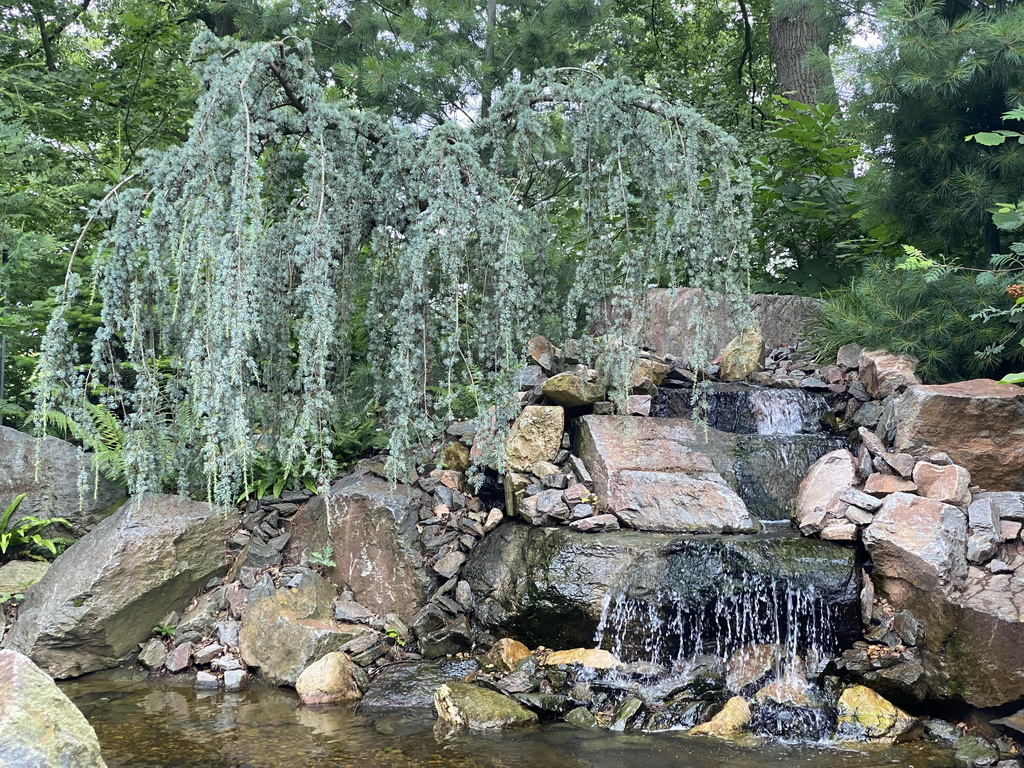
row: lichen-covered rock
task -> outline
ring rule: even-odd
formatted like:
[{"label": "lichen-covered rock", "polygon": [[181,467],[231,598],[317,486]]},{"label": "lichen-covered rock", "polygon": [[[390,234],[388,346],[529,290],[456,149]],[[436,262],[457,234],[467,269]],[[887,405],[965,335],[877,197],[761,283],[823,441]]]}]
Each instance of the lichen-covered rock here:
[{"label": "lichen-covered rock", "polygon": [[538,720],[538,716],[509,697],[495,691],[479,687],[471,684],[453,682],[441,685],[435,692],[434,702],[439,722],[446,725],[474,730],[484,730],[519,727],[536,724]]},{"label": "lichen-covered rock", "polygon": [[362,692],[359,680],[365,678],[365,673],[342,652],[330,652],[311,664],[300,673],[295,684],[296,691],[301,701],[305,704],[313,705],[326,704],[360,699]]},{"label": "lichen-covered rock", "polygon": [[280,588],[249,605],[242,617],[238,648],[247,666],[259,668],[261,677],[270,684],[294,686],[301,672],[314,662],[331,652],[336,651],[352,639],[371,631],[366,625],[342,624],[333,619],[334,588],[325,580],[313,574],[296,589]]},{"label": "lichen-covered rock", "polygon": [[751,326],[741,332],[728,343],[723,351],[720,365],[719,378],[727,382],[746,380],[753,373],[763,369],[765,354],[765,340],[757,326]]},{"label": "lichen-covered rock", "polygon": [[558,405],[570,408],[591,405],[604,399],[606,393],[605,388],[598,383],[589,381],[583,377],[573,373],[566,372],[558,374],[546,380],[542,386],[543,394]]},{"label": "lichen-covered rock", "polygon": [[[0,427],[0,510],[5,509],[18,494],[25,493],[25,497],[12,517],[15,521],[30,515],[42,518],[63,518],[70,523],[70,532],[76,537],[83,536],[123,503],[126,496],[124,488],[93,472],[89,453],[81,454],[79,447],[51,436],[41,440],[8,427]],[[78,479],[83,470],[96,481],[90,484],[83,498],[80,493]]]},{"label": "lichen-covered rock", "polygon": [[711,720],[693,727],[688,733],[692,735],[705,735],[720,738],[727,738],[732,737],[742,732],[751,719],[751,711],[748,703],[742,697],[734,696],[727,701],[722,710],[715,715]]},{"label": "lichen-covered rock", "polygon": [[907,737],[919,726],[918,721],[867,687],[855,684],[845,689],[841,695],[837,705],[838,724],[837,729],[837,737],[841,738],[892,743]]},{"label": "lichen-covered rock", "polygon": [[0,567],[0,594],[23,594],[27,588],[39,580],[47,572],[51,564],[44,561],[35,561],[13,560]]},{"label": "lichen-covered rock", "polygon": [[22,654],[4,649],[0,654],[0,765],[16,768],[106,768],[95,732],[84,716],[47,675]]},{"label": "lichen-covered rock", "polygon": [[594,490],[601,505],[631,528],[648,531],[691,533],[724,532],[740,533],[757,531],[759,527],[738,495],[728,486],[709,456],[698,449],[704,440],[691,421],[683,419],[649,419],[621,416],[583,416],[578,427],[578,453],[594,480]]},{"label": "lichen-covered rock", "polygon": [[55,677],[64,678],[118,665],[152,634],[152,628],[172,611],[181,611],[212,577],[223,575],[229,564],[225,541],[236,522],[236,512],[177,496],[146,494],[134,498],[66,551],[27,593],[20,607],[18,618],[4,642],[4,647],[24,653]]},{"label": "lichen-covered rock", "polygon": [[560,449],[565,419],[563,409],[559,406],[526,406],[512,426],[505,445],[506,463],[509,469],[519,472],[528,472],[538,461],[553,461]]},{"label": "lichen-covered rock", "polygon": [[953,462],[967,469],[974,483],[987,491],[1024,491],[1024,388],[987,379],[980,379],[941,385],[915,385],[908,388],[895,404],[896,425],[895,444],[897,449],[919,455],[936,451],[946,453]]}]

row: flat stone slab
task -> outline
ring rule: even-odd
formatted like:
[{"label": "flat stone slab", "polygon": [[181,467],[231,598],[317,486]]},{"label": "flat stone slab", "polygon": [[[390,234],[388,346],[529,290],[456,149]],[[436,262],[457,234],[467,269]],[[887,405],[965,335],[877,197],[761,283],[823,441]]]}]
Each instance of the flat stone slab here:
[{"label": "flat stone slab", "polygon": [[594,479],[594,489],[601,507],[613,513],[628,526],[638,530],[679,533],[751,533],[760,529],[742,500],[726,483],[710,457],[698,448],[704,444],[703,430],[687,419],[658,419],[621,416],[583,416],[580,420],[577,438],[579,455]]}]

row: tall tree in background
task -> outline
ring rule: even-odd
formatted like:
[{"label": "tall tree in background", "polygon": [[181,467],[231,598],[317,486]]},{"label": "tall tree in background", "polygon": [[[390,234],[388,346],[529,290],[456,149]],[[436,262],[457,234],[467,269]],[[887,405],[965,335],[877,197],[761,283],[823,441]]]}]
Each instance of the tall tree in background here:
[{"label": "tall tree in background", "polygon": [[1024,147],[1014,142],[991,148],[963,140],[970,134],[1020,126],[1003,124],[1002,113],[1024,102],[1024,6],[1004,2],[992,6],[977,2],[910,2],[895,0],[883,7],[886,22],[883,48],[869,57],[859,103],[860,117],[865,121],[878,162],[873,165],[872,182],[864,199],[868,207],[920,247],[977,259],[1001,250],[999,235],[988,209],[997,203],[1017,200],[1024,196]]},{"label": "tall tree in background", "polygon": [[837,39],[844,36],[846,12],[839,4],[830,0],[774,0],[768,36],[780,94],[796,101],[811,105],[821,102],[837,104],[838,100],[831,64],[830,52]]}]

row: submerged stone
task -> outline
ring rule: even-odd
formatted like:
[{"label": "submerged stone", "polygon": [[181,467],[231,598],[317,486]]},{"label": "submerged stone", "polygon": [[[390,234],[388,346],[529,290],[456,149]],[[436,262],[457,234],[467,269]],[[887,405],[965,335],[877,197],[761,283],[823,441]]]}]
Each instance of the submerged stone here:
[{"label": "submerged stone", "polygon": [[453,682],[440,685],[434,695],[434,703],[439,722],[447,725],[475,730],[483,730],[520,727],[537,723],[538,719],[536,714],[507,696],[497,692],[466,683]]}]

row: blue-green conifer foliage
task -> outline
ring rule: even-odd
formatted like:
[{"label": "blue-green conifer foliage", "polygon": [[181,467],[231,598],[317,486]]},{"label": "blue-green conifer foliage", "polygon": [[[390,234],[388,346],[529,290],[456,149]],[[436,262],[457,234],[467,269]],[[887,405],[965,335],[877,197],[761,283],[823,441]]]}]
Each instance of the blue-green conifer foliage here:
[{"label": "blue-green conifer foliage", "polygon": [[[132,491],[171,489],[230,503],[245,484],[257,453],[268,451],[288,470],[327,482],[337,468],[331,452],[330,420],[345,404],[353,322],[366,322],[378,392],[390,438],[391,472],[400,478],[438,425],[451,416],[453,398],[470,386],[491,426],[508,424],[524,342],[553,300],[563,305],[566,335],[605,318],[599,360],[614,391],[626,392],[632,351],[640,341],[646,289],[651,283],[695,285],[737,296],[747,264],[751,182],[736,141],[692,110],[662,101],[639,87],[587,73],[549,72],[536,81],[508,87],[484,121],[442,124],[428,131],[354,108],[323,84],[301,39],[251,45],[205,35],[193,47],[202,90],[186,142],[149,155],[135,178],[111,190],[93,218],[109,225],[90,283],[72,268],[42,346],[36,388],[38,417],[57,409],[87,429],[97,401],[123,421],[123,458]],[[96,291],[102,301],[102,321],[88,360],[79,360],[65,320],[67,308]],[[544,285],[553,260],[572,268],[568,291],[557,296]],[[370,295],[364,312],[354,313],[357,295]]]}]

